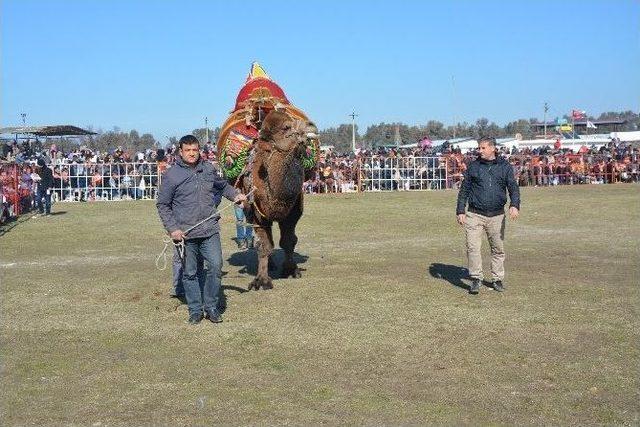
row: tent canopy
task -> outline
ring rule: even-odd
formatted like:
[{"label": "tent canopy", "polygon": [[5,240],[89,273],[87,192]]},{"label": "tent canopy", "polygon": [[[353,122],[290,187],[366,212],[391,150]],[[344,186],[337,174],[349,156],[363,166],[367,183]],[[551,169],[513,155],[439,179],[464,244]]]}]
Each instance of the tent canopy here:
[{"label": "tent canopy", "polygon": [[95,135],[97,133],[74,126],[68,125],[54,125],[52,126],[36,126],[10,127],[0,128],[0,134],[31,134],[37,136],[74,136]]}]

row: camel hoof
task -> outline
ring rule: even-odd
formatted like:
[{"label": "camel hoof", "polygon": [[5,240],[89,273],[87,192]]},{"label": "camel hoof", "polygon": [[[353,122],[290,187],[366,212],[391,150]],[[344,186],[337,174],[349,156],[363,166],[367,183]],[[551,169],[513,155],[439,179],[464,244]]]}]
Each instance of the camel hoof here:
[{"label": "camel hoof", "polygon": [[249,283],[248,290],[256,289],[254,290],[260,290],[261,287],[263,290],[273,289],[273,285],[271,279],[267,278],[268,279],[261,279],[256,277],[250,284]]}]

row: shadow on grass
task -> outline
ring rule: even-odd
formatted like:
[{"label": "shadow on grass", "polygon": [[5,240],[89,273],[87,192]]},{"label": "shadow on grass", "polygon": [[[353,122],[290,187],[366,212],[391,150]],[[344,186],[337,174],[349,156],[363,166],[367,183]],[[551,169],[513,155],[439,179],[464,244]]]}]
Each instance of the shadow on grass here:
[{"label": "shadow on grass", "polygon": [[457,287],[467,290],[469,289],[469,284],[464,283],[462,279],[468,278],[468,274],[467,269],[459,266],[439,263],[432,263],[428,269],[431,276],[437,279],[442,279]]},{"label": "shadow on grass", "polygon": [[[242,267],[239,271],[239,273],[253,276],[257,275],[258,261],[257,251],[253,249],[233,253],[228,259],[229,264],[238,267]],[[272,278],[279,278],[280,274],[275,274],[277,269],[279,270],[285,258],[284,250],[280,249],[275,249],[272,253],[269,260],[269,273]],[[298,265],[300,270],[303,271],[305,270],[299,266],[308,260],[308,256],[294,252],[293,257],[294,262]]]},{"label": "shadow on grass", "polygon": [[25,222],[30,219],[33,214],[32,212],[28,212],[16,218],[10,218],[0,225],[0,238],[9,232],[15,227]]},{"label": "shadow on grass", "polygon": [[[220,291],[218,295],[219,300],[218,301],[218,310],[222,313],[226,312],[227,304],[227,298],[225,292],[230,290],[240,293],[250,292],[246,289],[242,288],[232,285],[222,285]],[[172,297],[179,301],[181,304],[186,305],[187,301],[184,295],[179,295],[181,296],[176,296]]]}]

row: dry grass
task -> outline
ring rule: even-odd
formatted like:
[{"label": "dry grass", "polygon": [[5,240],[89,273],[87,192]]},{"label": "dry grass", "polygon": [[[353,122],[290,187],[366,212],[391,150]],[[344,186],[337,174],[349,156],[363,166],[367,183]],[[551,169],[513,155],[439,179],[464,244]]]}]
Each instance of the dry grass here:
[{"label": "dry grass", "polygon": [[297,253],[305,260],[302,280],[277,280],[273,291],[243,292],[255,268],[253,254],[234,251],[232,219],[227,215],[223,223],[224,277],[228,307],[223,325],[186,325],[186,307],[168,298],[170,271],[156,271],[153,258],[161,249],[162,232],[152,203],[136,202],[55,205],[64,214],[23,222],[0,237],[1,311],[1,425],[77,424],[81,425],[308,424],[639,424],[640,408],[640,321],[639,312],[640,186],[617,185],[523,190],[523,217],[507,226],[507,292],[502,295],[484,287],[478,297],[470,297],[463,288],[464,245],[462,232],[454,223],[455,192],[434,192],[307,197]]}]

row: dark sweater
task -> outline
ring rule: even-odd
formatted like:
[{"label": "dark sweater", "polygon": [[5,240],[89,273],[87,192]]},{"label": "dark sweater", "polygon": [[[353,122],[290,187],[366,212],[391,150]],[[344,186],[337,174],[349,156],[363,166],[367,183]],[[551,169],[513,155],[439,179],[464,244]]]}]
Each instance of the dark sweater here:
[{"label": "dark sweater", "polygon": [[472,162],[465,173],[463,182],[458,195],[456,214],[463,214],[468,201],[469,211],[489,217],[503,214],[505,205],[507,201],[506,193],[508,190],[510,201],[510,207],[520,208],[520,197],[519,188],[515,179],[512,167],[504,158],[499,157],[493,160],[489,161],[480,158]]},{"label": "dark sweater", "polygon": [[[200,161],[193,168],[186,164],[179,158],[175,164],[163,174],[157,202],[157,208],[164,227],[169,233],[179,229],[185,231],[214,213],[222,195],[231,201],[240,192],[217,174],[211,163]],[[208,237],[219,232],[218,217],[214,217],[190,231],[186,239]]]},{"label": "dark sweater", "polygon": [[41,180],[39,184],[42,189],[45,190],[52,188],[54,185],[53,171],[47,166],[42,166],[41,169],[39,173]]}]

